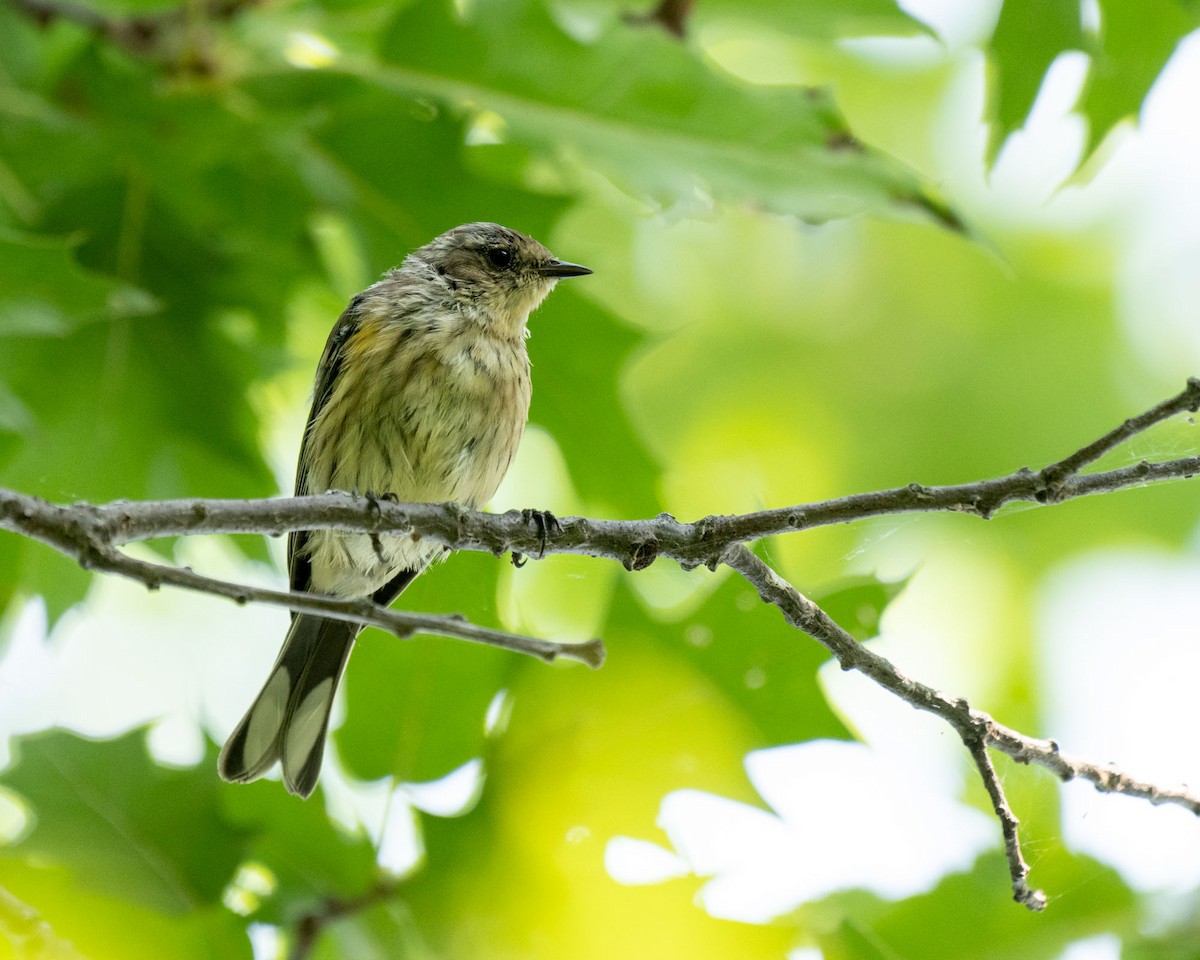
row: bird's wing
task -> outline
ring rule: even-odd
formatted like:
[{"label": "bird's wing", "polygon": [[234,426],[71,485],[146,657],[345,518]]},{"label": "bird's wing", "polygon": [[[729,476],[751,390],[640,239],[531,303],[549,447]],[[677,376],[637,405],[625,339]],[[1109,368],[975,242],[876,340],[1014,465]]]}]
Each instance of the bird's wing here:
[{"label": "bird's wing", "polygon": [[[314,491],[308,490],[307,473],[309,435],[317,418],[331,397],[345,356],[346,345],[359,327],[364,296],[360,294],[351,301],[334,326],[328,338],[318,367],[312,403],[301,444],[296,474],[295,491],[298,496]],[[311,582],[311,564],[305,546],[309,536],[309,531],[293,531],[289,536],[287,553],[290,585],[293,590],[307,590]]]}]

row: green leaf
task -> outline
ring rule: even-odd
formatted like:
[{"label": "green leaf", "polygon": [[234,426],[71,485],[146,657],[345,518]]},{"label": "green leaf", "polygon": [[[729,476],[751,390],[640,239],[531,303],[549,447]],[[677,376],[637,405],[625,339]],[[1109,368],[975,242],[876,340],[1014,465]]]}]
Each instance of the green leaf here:
[{"label": "green leaf", "polygon": [[154,764],[145,748],[145,730],[135,730],[116,739],[98,742],[59,730],[24,737],[15,742],[16,764],[0,776],[0,785],[18,795],[29,808],[31,827],[14,843],[0,848],[0,858],[65,866],[89,889],[136,902],[163,913],[184,913],[220,903],[221,893],[241,859],[246,837],[223,820],[219,804],[220,783],[215,774],[215,750],[195,769],[171,769]]},{"label": "green leaf", "polygon": [[[0,957],[19,957],[37,960],[86,960],[70,941],[65,939],[34,909],[19,899],[9,890],[0,885]],[[9,951],[2,951],[5,945],[9,947]]]},{"label": "green leaf", "polygon": [[700,608],[677,622],[648,625],[632,597],[619,595],[613,604],[611,625],[605,632],[652,629],[654,646],[685,661],[708,681],[756,732],[754,749],[821,738],[849,739],[851,735],[830,708],[817,681],[816,671],[830,656],[817,642],[787,624],[778,610],[761,602],[753,588],[739,577],[728,577]]},{"label": "green leaf", "polygon": [[78,242],[27,234],[0,228],[0,338],[17,336],[54,337],[68,333],[78,325],[104,319],[145,315],[156,311],[157,305],[149,295],[129,285],[81,268],[71,253]]},{"label": "green leaf", "polygon": [[514,163],[492,164],[481,174],[478,154],[492,148],[465,148],[465,124],[427,101],[415,102],[411,96],[386,89],[366,78],[330,71],[300,73],[265,71],[243,79],[238,87],[274,120],[273,142],[279,153],[304,179],[307,188],[317,200],[344,210],[359,231],[374,275],[398,263],[405,253],[459,223],[488,219],[503,222],[545,240],[553,221],[566,205],[565,197],[532,192],[519,183],[520,167]]},{"label": "green leaf", "polygon": [[[757,0],[752,5],[740,0],[705,0],[694,5],[688,13],[686,23],[687,33],[696,32],[713,22],[736,20],[805,37],[825,40],[868,35],[906,35],[923,31],[924,26],[904,11],[892,0]],[[607,0],[602,6],[615,17],[647,17],[658,5],[652,0]],[[584,14],[593,13],[598,5],[594,0],[578,0],[572,5]]]},{"label": "green leaf", "polygon": [[0,598],[0,604],[5,604],[15,598],[35,594],[41,597],[45,604],[48,620],[52,624],[73,605],[86,594],[92,575],[73,560],[46,545],[12,533],[0,532]]},{"label": "green leaf", "polygon": [[312,910],[332,894],[347,900],[365,894],[379,876],[373,845],[363,832],[351,833],[331,822],[320,799],[305,801],[286,793],[276,781],[264,780],[222,790],[222,813],[233,829],[246,835],[245,860],[269,870],[272,888],[259,905],[251,904],[249,914],[255,922],[287,924],[296,922],[302,913]]},{"label": "green leaf", "polygon": [[[1137,913],[1133,894],[1114,870],[1090,858],[1068,852],[1059,836],[1060,783],[1046,772],[997,757],[997,767],[1011,805],[1021,819],[1021,842],[1032,868],[1031,883],[1047,892],[1050,902],[1044,913],[1034,913],[1013,903],[1006,857],[998,850],[980,857],[970,871],[945,877],[933,890],[892,904],[860,892],[833,895],[821,903],[805,906],[799,916],[810,929],[831,931],[817,940],[828,960],[875,960],[897,956],[912,960],[1053,960],[1070,942],[1103,933],[1128,934],[1135,928]],[[992,811],[982,784],[974,778],[968,782],[970,798],[981,810]]]},{"label": "green leaf", "polygon": [[[519,656],[502,650],[425,636],[402,640],[378,631],[367,631],[357,644],[346,675],[347,719],[334,735],[341,759],[354,776],[368,781],[387,776],[415,783],[441,777],[484,752],[486,710],[513,670]],[[398,607],[442,614],[461,613],[482,624],[495,624],[496,577],[502,560],[480,553],[460,553],[422,575],[400,598]]]},{"label": "green leaf", "polygon": [[[629,359],[644,338],[570,288],[559,288],[534,319],[534,334],[528,347],[534,364],[534,387],[530,421],[551,431],[571,468],[571,482],[585,502],[604,505],[620,517],[650,517],[661,509],[655,485],[657,467],[633,428],[618,388]],[[570,260],[570,250],[562,254]]]},{"label": "green leaf", "polygon": [[[615,882],[605,869],[605,846],[613,835],[658,836],[654,823],[666,791],[680,787],[707,789],[753,803],[754,794],[739,766],[754,732],[697,670],[652,641],[656,626],[643,618],[636,630],[605,630],[610,656],[603,670],[591,671],[575,664],[547,665],[524,660],[511,685],[512,713],[506,734],[494,739],[486,756],[487,784],[481,802],[463,818],[425,820],[426,858],[424,870],[404,885],[403,894],[429,948],[453,956],[518,956],[535,960],[576,956],[648,956],[778,958],[786,952],[791,930],[721,921],[696,908],[693,878],[655,886],[631,887]],[[627,591],[618,591],[615,603],[638,606]]]},{"label": "green leaf", "polygon": [[988,160],[990,164],[1009,135],[1023,125],[1034,103],[1047,71],[1060,54],[1068,50],[1082,50],[1084,46],[1079,0],[1005,0],[990,44],[992,134],[989,141]]},{"label": "green leaf", "polygon": [[908,579],[891,582],[881,581],[868,576],[853,579],[817,598],[816,602],[824,609],[829,616],[860,642],[873,638],[877,635],[883,611],[900,593],[908,583]]},{"label": "green leaf", "polygon": [[[237,375],[238,361],[219,337],[156,317],[93,323],[61,338],[18,338],[5,343],[5,374],[12,392],[33,417],[10,442],[0,444],[0,484],[58,501],[210,495],[253,496],[275,489],[258,450],[255,422],[246,399],[246,384],[253,380],[249,368]],[[52,615],[80,600],[90,578],[41,544],[27,543],[21,549],[16,593],[45,595]]]},{"label": "green leaf", "polygon": [[[245,385],[253,378],[246,364],[212,330],[191,329],[166,317],[94,324],[59,339],[17,339],[6,345],[6,371],[11,389],[36,416],[35,424],[24,432],[21,444],[0,467],[1,482],[52,498],[114,499],[120,497],[261,494],[272,487],[257,447],[254,419],[245,401]],[[47,376],[49,370],[63,370],[62,376]]]},{"label": "green leaf", "polygon": [[1196,953],[1196,944],[1200,942],[1200,916],[1196,909],[1196,895],[1194,891],[1184,897],[1185,907],[1165,929],[1157,928],[1155,933],[1140,941],[1129,937],[1122,946],[1122,960],[1194,960]]},{"label": "green leaf", "polygon": [[[493,177],[473,175],[466,165],[463,121],[439,111],[430,117],[429,108],[415,109],[411,99],[388,90],[366,85],[354,98],[348,98],[313,133],[325,157],[336,164],[354,198],[353,211],[361,221],[383,229],[369,236],[376,263],[383,268],[396,265],[405,253],[459,223],[493,219],[546,240],[551,224],[566,206],[564,197],[540,195]],[[451,191],[444,188],[447,181],[456,185]]]},{"label": "green leaf", "polygon": [[895,0],[759,0],[751,5],[738,0],[706,0],[696,4],[694,13],[697,23],[703,23],[706,18],[725,16],[756,21],[772,28],[818,39],[839,39],[851,36],[880,35],[905,35],[924,31],[923,25],[898,6]]},{"label": "green leaf", "polygon": [[444,0],[425,0],[398,15],[380,45],[384,66],[361,68],[380,82],[412,95],[451,104],[474,114],[493,110],[503,121],[502,138],[532,145],[561,165],[563,156],[576,156],[634,193],[660,204],[694,206],[699,195],[760,204],[813,221],[864,212],[894,213],[913,208],[952,226],[958,224],[953,214],[939,204],[915,175],[894,160],[856,141],[825,90],[753,87],[716,75],[686,47],[660,32],[613,23],[592,43],[582,43],[564,33],[536,0],[509,3],[481,0],[464,21],[456,21]]},{"label": "green leaf", "polygon": [[[277,345],[290,281],[308,271],[303,226],[306,203],[297,177],[275,158],[261,127],[213,96],[159,85],[153,70],[84,45],[60,63],[55,82],[71,92],[66,105],[23,90],[0,99],[7,114],[0,126],[0,149],[10,196],[24,196],[41,232],[70,238],[70,244],[6,232],[0,277],[0,324],[6,331],[1,391],[0,483],[56,499],[205,495],[258,496],[276,489],[259,449],[258,424],[246,388],[278,367]],[[17,592],[47,594],[52,612],[81,597],[78,579],[45,575],[33,563],[20,564]],[[232,311],[250,320],[236,336],[227,321]]]},{"label": "green leaf", "polygon": [[[0,100],[0,112],[5,118],[4,124],[0,124],[0,139],[4,134],[3,128],[16,118],[30,111],[54,113],[54,108],[33,93],[34,89],[48,90],[52,87],[64,61],[76,56],[80,47],[90,41],[85,31],[77,29],[48,30],[39,26],[34,19],[13,5],[0,6],[0,33],[6,40],[0,47],[0,59],[6,84],[0,85],[5,94]],[[0,189],[0,201],[12,199],[11,183],[5,183]],[[4,203],[0,202],[0,217],[4,217]]]},{"label": "green leaf", "polygon": [[989,142],[989,162],[993,161],[1006,138],[1025,123],[1051,63],[1062,53],[1073,50],[1089,53],[1091,61],[1086,87],[1077,108],[1088,121],[1088,140],[1080,160],[1085,163],[1116,124],[1137,116],[1148,93],[1182,38],[1200,23],[1200,8],[1187,0],[1100,0],[1100,35],[1084,35],[1079,0],[1005,0],[990,46],[992,105],[992,136]]},{"label": "green leaf", "polygon": [[326,927],[311,954],[311,960],[387,960],[412,957],[416,960],[434,960],[450,954],[433,951],[423,936],[413,911],[400,897],[391,897],[332,923]]},{"label": "green leaf", "polygon": [[1114,126],[1128,118],[1136,118],[1150,89],[1183,37],[1200,23],[1195,6],[1176,0],[1100,0],[1101,32],[1093,52],[1092,66],[1079,108],[1088,121],[1088,142],[1084,157],[1090,155]]},{"label": "green leaf", "polygon": [[15,954],[4,951],[14,933],[0,909],[0,956],[6,960],[69,960],[109,958],[124,960],[213,960],[252,960],[253,953],[244,920],[217,903],[183,914],[165,914],[118,897],[104,896],[82,885],[64,869],[43,864],[5,862],[0,899],[7,893],[21,901],[23,914],[38,924],[32,936],[16,939]]},{"label": "green leaf", "polygon": [[[813,911],[844,914],[837,928],[817,939],[827,960],[877,960],[899,956],[911,960],[1053,960],[1073,941],[1104,933],[1131,933],[1136,915],[1132,894],[1115,871],[1089,858],[1066,853],[1055,843],[1053,851],[1038,850],[1035,882],[1052,893],[1050,907],[1043,913],[1033,913],[1012,903],[1007,862],[999,852],[982,856],[970,872],[946,877],[932,892],[880,907],[878,917],[855,896],[836,897]],[[1085,890],[1087,895],[1070,895]]]}]

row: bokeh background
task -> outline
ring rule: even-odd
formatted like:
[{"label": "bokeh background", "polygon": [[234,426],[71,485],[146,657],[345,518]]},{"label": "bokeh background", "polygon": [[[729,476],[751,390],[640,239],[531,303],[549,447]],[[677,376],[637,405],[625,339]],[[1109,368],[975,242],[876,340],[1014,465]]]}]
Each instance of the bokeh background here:
[{"label": "bokeh background", "polygon": [[[1180,388],[1200,367],[1200,118],[1200,9],[1184,0],[700,0],[653,9],[632,0],[187,0],[5,0],[0,5],[0,484],[55,500],[265,496],[288,490],[316,357],[345,300],[418,245],[459,222],[490,218],[524,230],[596,274],[562,287],[532,319],[535,404],[521,454],[494,505],[619,518],[727,514],[906,484],[968,482],[1054,461]],[[3,533],[0,545],[0,957],[72,958],[889,958],[1186,958],[1200,956],[1200,828],[1193,818],[998,761],[1048,911],[1035,917],[1012,903],[998,828],[953,732],[828,664],[822,651],[726,574],[551,557],[518,570],[489,556],[460,554],[408,590],[404,604],[558,639],[606,638],[610,660],[598,673],[433,639],[364,634],[350,665],[319,794],[304,804],[272,780],[236,788],[217,781],[214,755],[273,662],[287,613],[94,578],[45,548]],[[993,519],[917,515],[812,531],[762,545],[780,571],[908,673],[1070,751],[1167,784],[1200,780],[1194,711],[1200,613],[1200,496],[1184,481],[1046,508],[1009,508]],[[281,543],[232,536],[133,547],[243,582],[282,585]],[[1182,418],[1135,440],[1105,464],[1194,454],[1196,427]]]}]

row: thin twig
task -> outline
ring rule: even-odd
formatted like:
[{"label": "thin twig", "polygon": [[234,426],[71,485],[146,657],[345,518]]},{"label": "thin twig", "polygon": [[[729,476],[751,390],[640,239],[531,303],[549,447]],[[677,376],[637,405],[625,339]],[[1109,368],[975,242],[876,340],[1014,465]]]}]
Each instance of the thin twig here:
[{"label": "thin twig", "polygon": [[986,742],[980,737],[970,737],[964,741],[992,803],[993,809],[1001,825],[1006,855],[1010,870],[1011,883],[1015,900],[1035,912],[1044,911],[1047,901],[1043,890],[1031,888],[1028,882],[1029,868],[1022,851],[1019,836],[1019,821],[1009,805],[997,772],[991,761]]},{"label": "thin twig", "polygon": [[399,886],[397,881],[390,879],[381,879],[370,889],[360,896],[348,899],[329,897],[322,901],[319,906],[301,916],[296,923],[296,935],[287,960],[305,960],[311,953],[325,927],[343,917],[369,908],[395,895]]},{"label": "thin twig", "polygon": [[676,38],[683,38],[686,33],[687,22],[696,0],[660,0],[652,10],[647,12],[625,12],[624,19],[628,24],[641,25],[656,23]]},{"label": "thin twig", "polygon": [[83,568],[120,575],[139,582],[152,590],[168,585],[229,598],[240,604],[252,602],[284,607],[295,612],[306,613],[378,627],[404,640],[419,632],[503,648],[551,662],[561,657],[576,660],[596,669],[604,663],[605,651],[602,640],[594,639],[579,643],[559,643],[486,628],[468,621],[460,615],[440,615],[391,610],[365,598],[344,598],[306,592],[282,591],[231,582],[199,574],[189,569],[134,558],[100,541],[81,540],[63,536],[50,544],[76,559]]},{"label": "thin twig", "polygon": [[984,766],[978,756],[978,743],[996,748],[1020,761],[1045,767],[1064,780],[1087,779],[1103,792],[1125,793],[1150,799],[1157,804],[1173,804],[1200,815],[1200,796],[1181,788],[1168,790],[1145,784],[1113,769],[1063,756],[1055,742],[1027,737],[997,723],[986,713],[972,709],[966,700],[950,697],[902,673],[892,662],[859,643],[816,604],[781,577],[743,544],[727,548],[722,561],[743,576],[757,591],[762,600],[779,608],[788,622],[828,648],[843,669],[858,671],[915,707],[938,716],[953,727],[971,752],[1003,826],[1015,900],[1036,911],[1045,907],[1045,897],[1027,885],[1027,869],[1017,844],[1016,823],[989,760]]},{"label": "thin twig", "polygon": [[1015,761],[1024,764],[1035,764],[1049,770],[1063,782],[1077,779],[1089,781],[1098,792],[1120,794],[1146,800],[1156,806],[1165,804],[1179,806],[1200,817],[1200,797],[1185,785],[1166,787],[1139,780],[1109,765],[1094,764],[1063,752],[1055,740],[1031,738],[1009,728],[985,715],[980,715],[985,719],[987,743],[1009,756]]},{"label": "thin twig", "polygon": [[1052,490],[1061,485],[1062,481],[1138,434],[1163,421],[1185,411],[1195,413],[1200,407],[1200,378],[1193,377],[1188,379],[1185,389],[1175,396],[1166,400],[1136,417],[1129,419],[1103,436],[1064,459],[1043,469],[1040,474],[1042,478]]},{"label": "thin twig", "polygon": [[[213,21],[230,20],[243,8],[259,0],[204,0],[182,3],[173,8],[120,16],[106,13],[74,0],[5,0],[11,7],[43,27],[56,21],[75,23],[103,37],[132,54],[143,57],[162,55],[171,46],[165,40],[185,26],[195,25],[198,15]],[[191,51],[192,56],[179,63],[199,73],[211,71],[213,65],[195,51]]]}]

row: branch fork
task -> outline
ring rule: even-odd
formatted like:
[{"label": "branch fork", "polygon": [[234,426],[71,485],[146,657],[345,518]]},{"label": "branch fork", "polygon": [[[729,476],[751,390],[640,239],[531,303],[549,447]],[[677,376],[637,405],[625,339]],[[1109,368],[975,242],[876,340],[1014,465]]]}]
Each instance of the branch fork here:
[{"label": "branch fork", "polygon": [[958,733],[986,789],[1002,830],[1014,900],[1035,911],[1046,907],[1046,895],[1029,884],[1029,867],[1021,851],[1018,824],[988,751],[998,750],[1020,763],[1040,765],[1064,781],[1084,778],[1100,791],[1142,798],[1153,804],[1174,804],[1200,816],[1200,796],[1187,789],[1145,783],[1110,765],[1095,764],[1063,753],[1055,741],[1030,737],[1002,725],[991,716],[903,674],[891,662],[858,641],[754,553],[748,545],[765,537],[886,515],[951,511],[988,519],[1009,502],[1057,504],[1076,498],[1200,474],[1200,456],[1137,464],[1088,474],[1080,472],[1135,436],[1180,413],[1200,411],[1200,378],[1189,378],[1185,389],[1038,472],[1025,467],[1005,477],[951,486],[908,485],[892,489],[734,516],[712,516],[687,524],[666,513],[638,522],[574,517],[559,519],[538,511],[511,511],[498,515],[467,510],[452,503],[396,503],[387,498],[337,493],[263,500],[188,500],[58,505],[15,491],[0,489],[0,528],[40,541],[91,569],[129,577],[153,589],[168,585],[224,596],[240,604],[255,602],[376,626],[405,639],[420,631],[501,647],[549,661],[565,656],[599,668],[605,656],[601,640],[568,645],[493,630],[470,623],[459,615],[435,616],[388,610],[369,601],[257,588],[203,576],[187,569],[130,557],[119,546],[162,537],[253,532],[277,537],[290,531],[324,529],[419,537],[456,549],[520,557],[571,554],[615,560],[633,572],[664,556],[685,568],[728,566],[754,587],[763,601],[777,607],[788,622],[826,647],[844,670],[857,671],[917,709],[937,715]]}]

